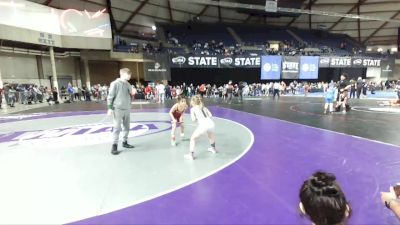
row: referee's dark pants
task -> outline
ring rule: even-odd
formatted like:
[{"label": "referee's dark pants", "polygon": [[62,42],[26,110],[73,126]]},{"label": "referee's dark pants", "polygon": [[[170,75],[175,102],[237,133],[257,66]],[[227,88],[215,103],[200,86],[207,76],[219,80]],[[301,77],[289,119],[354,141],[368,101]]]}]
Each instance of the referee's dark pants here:
[{"label": "referee's dark pants", "polygon": [[357,89],[351,89],[350,92],[350,98],[355,98],[356,90]]},{"label": "referee's dark pants", "polygon": [[277,94],[278,98],[280,98],[280,90],[278,89],[274,89],[273,92],[273,96],[274,100]]},{"label": "referee's dark pants", "polygon": [[238,95],[239,101],[243,101],[243,91],[242,90],[238,90]]},{"label": "referee's dark pants", "polygon": [[363,88],[357,88],[356,93],[357,91],[357,97],[359,100],[361,95],[362,89]]}]

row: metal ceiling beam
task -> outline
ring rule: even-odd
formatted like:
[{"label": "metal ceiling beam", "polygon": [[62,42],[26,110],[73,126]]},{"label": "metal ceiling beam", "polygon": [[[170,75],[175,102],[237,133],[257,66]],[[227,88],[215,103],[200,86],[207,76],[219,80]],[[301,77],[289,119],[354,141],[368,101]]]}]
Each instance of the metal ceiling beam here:
[{"label": "metal ceiling beam", "polygon": [[[138,27],[142,28],[151,29],[151,26],[144,25],[140,24],[133,23],[129,23],[128,26]],[[123,23],[123,21],[120,21],[116,20],[116,22]]]},{"label": "metal ceiling beam", "polygon": [[209,7],[209,5],[208,5],[204,6],[204,8],[195,16],[198,17],[199,17],[203,15]]},{"label": "metal ceiling beam", "polygon": [[[357,22],[358,38],[358,42],[361,43],[361,26],[360,19],[358,19]],[[358,3],[357,8],[357,15],[360,15],[360,1],[362,0],[358,0],[359,5]]]},{"label": "metal ceiling beam", "polygon": [[243,21],[243,23],[247,23],[251,18],[253,15],[249,14],[247,18]]},{"label": "metal ceiling beam", "polygon": [[[349,31],[356,31],[359,29],[357,28],[343,28],[345,29],[332,30],[332,32],[336,32]],[[370,30],[374,30],[378,28],[379,27],[374,27],[372,28],[360,28],[361,31]],[[386,27],[381,29],[381,30],[396,29],[397,31],[398,27]]]},{"label": "metal ceiling beam", "polygon": [[[305,14],[309,14],[322,16],[337,17],[341,17],[355,19],[355,20],[359,18],[363,20],[381,21],[384,22],[399,23],[400,25],[400,20],[397,20],[380,17],[372,16],[368,16],[352,14],[339,13],[330,11],[312,10],[299,9],[295,8],[290,8],[278,7],[278,12],[283,13],[290,13],[299,14],[297,13]],[[238,3],[223,1],[216,2],[211,0],[170,0],[177,2],[182,2],[195,4],[206,5],[208,4],[214,6],[219,6],[223,8],[239,9],[265,10],[265,6],[261,5],[248,4]]]},{"label": "metal ceiling beam", "polygon": [[[352,12],[368,0],[359,0],[351,9],[346,12],[346,14],[352,13]],[[344,17],[341,17],[338,21],[333,24],[328,30],[329,31],[330,31],[335,27],[341,22],[344,20]]]},{"label": "metal ceiling beam", "polygon": [[112,32],[113,34],[116,33],[117,29],[116,23],[113,15],[111,3],[111,0],[106,0],[107,12],[109,13],[111,25]]},{"label": "metal ceiling beam", "polygon": [[47,0],[42,4],[48,6],[50,3],[51,5],[52,0]]},{"label": "metal ceiling beam", "polygon": [[[393,1],[384,1],[368,2],[363,5],[371,5],[388,4],[397,4],[400,2],[396,0],[395,1],[391,0]],[[316,5],[321,6],[347,6],[354,5],[354,3],[319,3]]]},{"label": "metal ceiling beam", "polygon": [[150,0],[146,0],[142,1],[140,5],[135,9],[125,22],[123,23],[118,32],[119,32],[119,33],[123,31],[123,30],[130,22],[147,3]]},{"label": "metal ceiling beam", "polygon": [[[312,28],[312,14],[309,14],[309,30],[313,29]],[[309,10],[313,9],[312,8],[312,6],[315,2],[313,0],[309,0],[308,9]]]},{"label": "metal ceiling beam", "polygon": [[372,41],[372,43],[370,44],[376,45],[380,44],[381,45],[386,45],[397,44],[397,40],[395,39],[391,40],[380,40],[374,41],[376,40]]},{"label": "metal ceiling beam", "polygon": [[[384,22],[381,26],[372,33],[365,39],[364,38],[363,44],[364,44],[373,37],[388,24],[388,22]],[[391,18],[392,19],[396,18],[399,14],[400,16],[400,11],[396,12]]]},{"label": "metal ceiling beam", "polygon": [[[221,12],[221,8],[219,4],[218,5],[218,16],[219,22],[222,22]],[[220,1],[221,0],[218,0],[218,4]]]},{"label": "metal ceiling beam", "polygon": [[[311,9],[311,7],[319,0],[310,0],[309,4],[305,7],[303,8],[306,9]],[[290,27],[298,18],[299,17],[294,17],[287,25],[287,27]]]},{"label": "metal ceiling beam", "polygon": [[170,0],[166,0],[167,2],[169,14],[171,24],[172,23],[174,23],[173,16],[171,8],[171,5]]}]

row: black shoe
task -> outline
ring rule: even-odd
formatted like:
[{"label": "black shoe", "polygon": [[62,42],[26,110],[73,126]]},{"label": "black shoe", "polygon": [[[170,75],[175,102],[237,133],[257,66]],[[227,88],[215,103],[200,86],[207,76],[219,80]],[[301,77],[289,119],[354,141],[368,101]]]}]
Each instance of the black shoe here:
[{"label": "black shoe", "polygon": [[117,155],[121,152],[117,150],[117,144],[113,144],[112,147],[112,149],[111,154],[116,155]]},{"label": "black shoe", "polygon": [[134,148],[134,146],[127,143],[128,142],[123,142],[123,147],[126,148]]}]

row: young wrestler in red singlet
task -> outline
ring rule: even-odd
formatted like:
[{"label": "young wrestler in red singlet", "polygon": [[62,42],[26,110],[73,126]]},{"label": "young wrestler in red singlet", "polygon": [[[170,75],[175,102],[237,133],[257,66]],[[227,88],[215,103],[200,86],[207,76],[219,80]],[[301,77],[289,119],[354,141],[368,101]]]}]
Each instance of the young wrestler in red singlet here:
[{"label": "young wrestler in red singlet", "polygon": [[178,123],[180,126],[181,133],[180,135],[182,139],[184,136],[184,131],[183,116],[187,108],[187,106],[186,99],[179,96],[176,104],[174,104],[169,113],[172,121],[171,140],[171,145],[174,146],[176,145],[176,138],[175,133],[177,125]]}]

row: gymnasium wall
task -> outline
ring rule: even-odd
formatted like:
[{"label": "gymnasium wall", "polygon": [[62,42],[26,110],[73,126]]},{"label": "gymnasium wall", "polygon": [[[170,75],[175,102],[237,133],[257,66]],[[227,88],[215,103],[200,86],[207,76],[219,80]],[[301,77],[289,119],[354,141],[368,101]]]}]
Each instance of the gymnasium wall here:
[{"label": "gymnasium wall", "polygon": [[107,85],[118,77],[119,77],[119,67],[118,62],[100,61],[89,61],[90,80],[92,85],[97,84],[102,84],[100,85],[107,84]]},{"label": "gymnasium wall", "polygon": [[12,80],[14,81],[19,80],[33,80],[38,79],[37,61],[35,56],[29,56],[12,54],[0,53],[0,68],[1,74],[3,81],[7,81]]},{"label": "gymnasium wall", "polygon": [[106,61],[89,61],[89,67],[91,83],[92,85],[97,84],[105,84],[109,85],[112,81],[119,77],[119,69],[126,67],[132,71],[132,76],[131,80],[136,81],[139,74],[139,78],[142,82],[144,78],[143,63],[139,62],[140,63],[134,62],[128,62]]},{"label": "gymnasium wall", "polygon": [[[1,76],[3,83],[19,83],[34,84],[46,86],[50,86],[50,76],[52,75],[50,59],[49,57],[8,53],[0,53],[0,70]],[[75,62],[80,59],[74,57],[70,57],[66,58],[56,58],[56,62],[57,74],[60,78],[67,77],[71,79],[74,85],[79,81],[80,83],[80,74],[81,76],[79,65]],[[41,71],[40,65],[37,64],[41,64],[42,69]]]},{"label": "gymnasium wall", "polygon": [[139,77],[140,82],[141,81],[144,81],[144,67],[143,69],[144,64],[142,62],[136,63],[138,62],[121,62],[121,68],[125,68],[124,67],[128,68],[132,71],[132,75],[131,80],[137,81]]},{"label": "gymnasium wall", "polygon": [[[51,82],[50,78],[52,75],[52,71],[50,58],[45,56],[40,56],[11,53],[0,53],[0,76],[3,83],[20,83],[41,85],[51,87]],[[91,84],[107,84],[119,77],[119,69],[125,67],[131,69],[132,73],[132,81],[135,81],[139,78],[143,83],[144,77],[143,62],[117,61],[112,61],[113,59],[109,58],[106,60],[89,60],[89,71]],[[63,85],[68,79],[68,82],[72,81],[72,84],[80,86],[86,82],[85,77],[85,72],[83,61],[78,57],[69,57],[65,58],[55,58],[57,75],[59,79],[59,86],[62,79]]]},{"label": "gymnasium wall", "polygon": [[399,80],[400,80],[400,60],[396,60],[395,69],[394,68],[393,78]]}]

